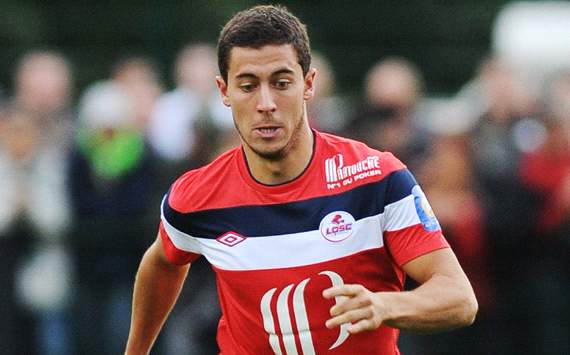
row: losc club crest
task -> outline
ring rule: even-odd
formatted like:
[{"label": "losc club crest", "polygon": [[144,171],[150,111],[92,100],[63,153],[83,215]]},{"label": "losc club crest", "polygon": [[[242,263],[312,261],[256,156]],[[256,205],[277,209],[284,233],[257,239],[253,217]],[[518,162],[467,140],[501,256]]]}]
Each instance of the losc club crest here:
[{"label": "losc club crest", "polygon": [[336,211],[328,214],[323,218],[320,224],[320,231],[324,238],[332,242],[338,242],[342,241],[346,239],[352,235],[355,223],[355,219],[350,213],[343,211]]}]

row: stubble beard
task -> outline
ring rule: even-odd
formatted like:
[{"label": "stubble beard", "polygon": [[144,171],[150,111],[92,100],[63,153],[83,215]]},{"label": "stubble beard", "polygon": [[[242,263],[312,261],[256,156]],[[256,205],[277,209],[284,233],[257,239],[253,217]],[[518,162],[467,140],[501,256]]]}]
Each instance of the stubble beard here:
[{"label": "stubble beard", "polygon": [[298,145],[303,127],[304,123],[305,109],[304,107],[300,115],[288,141],[285,146],[275,151],[264,152],[252,146],[245,138],[243,134],[237,125],[234,119],[234,124],[238,133],[240,136],[243,143],[255,154],[261,158],[270,161],[279,161],[285,158],[291,150],[292,151]]}]

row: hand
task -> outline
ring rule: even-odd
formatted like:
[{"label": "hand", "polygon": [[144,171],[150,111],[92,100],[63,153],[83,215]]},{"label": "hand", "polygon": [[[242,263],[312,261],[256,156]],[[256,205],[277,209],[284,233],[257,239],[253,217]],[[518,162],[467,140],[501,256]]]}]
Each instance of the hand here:
[{"label": "hand", "polygon": [[330,299],[334,297],[337,298],[337,304],[330,309],[331,319],[327,320],[325,324],[327,328],[331,329],[345,323],[352,323],[348,328],[349,333],[353,334],[376,329],[382,324],[386,316],[386,308],[381,299],[380,294],[373,293],[360,284],[347,285],[336,286],[323,291],[323,297]]}]

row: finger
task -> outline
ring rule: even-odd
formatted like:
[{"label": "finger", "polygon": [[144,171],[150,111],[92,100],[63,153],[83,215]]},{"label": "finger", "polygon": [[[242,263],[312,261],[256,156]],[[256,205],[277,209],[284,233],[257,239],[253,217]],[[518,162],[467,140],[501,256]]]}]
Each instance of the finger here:
[{"label": "finger", "polygon": [[360,332],[373,330],[377,328],[373,320],[369,318],[365,319],[361,319],[360,321],[354,322],[347,328],[348,332],[352,334],[360,333]]},{"label": "finger", "polygon": [[369,309],[363,308],[359,308],[345,312],[326,321],[325,326],[330,329],[340,326],[341,324],[348,323],[357,322],[364,319],[372,317],[372,315]]},{"label": "finger", "polygon": [[371,305],[371,301],[367,298],[362,296],[363,295],[359,295],[354,297],[348,298],[350,297],[343,297],[344,299],[331,307],[330,312],[330,316],[335,316],[340,314],[354,309],[363,308]]},{"label": "finger", "polygon": [[356,285],[344,284],[346,285],[335,286],[324,290],[322,294],[325,298],[329,299],[338,296],[346,296],[351,297],[363,291],[364,288],[360,285]]}]

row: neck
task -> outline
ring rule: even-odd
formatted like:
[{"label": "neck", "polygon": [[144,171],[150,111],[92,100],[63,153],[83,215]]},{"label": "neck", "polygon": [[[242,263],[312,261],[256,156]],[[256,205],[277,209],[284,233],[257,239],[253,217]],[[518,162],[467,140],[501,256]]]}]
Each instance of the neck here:
[{"label": "neck", "polygon": [[295,141],[291,145],[283,156],[278,159],[268,159],[260,156],[244,145],[244,150],[250,171],[253,177],[259,182],[268,185],[275,185],[288,182],[300,176],[309,164],[313,153],[314,141],[313,133],[305,121]]}]

